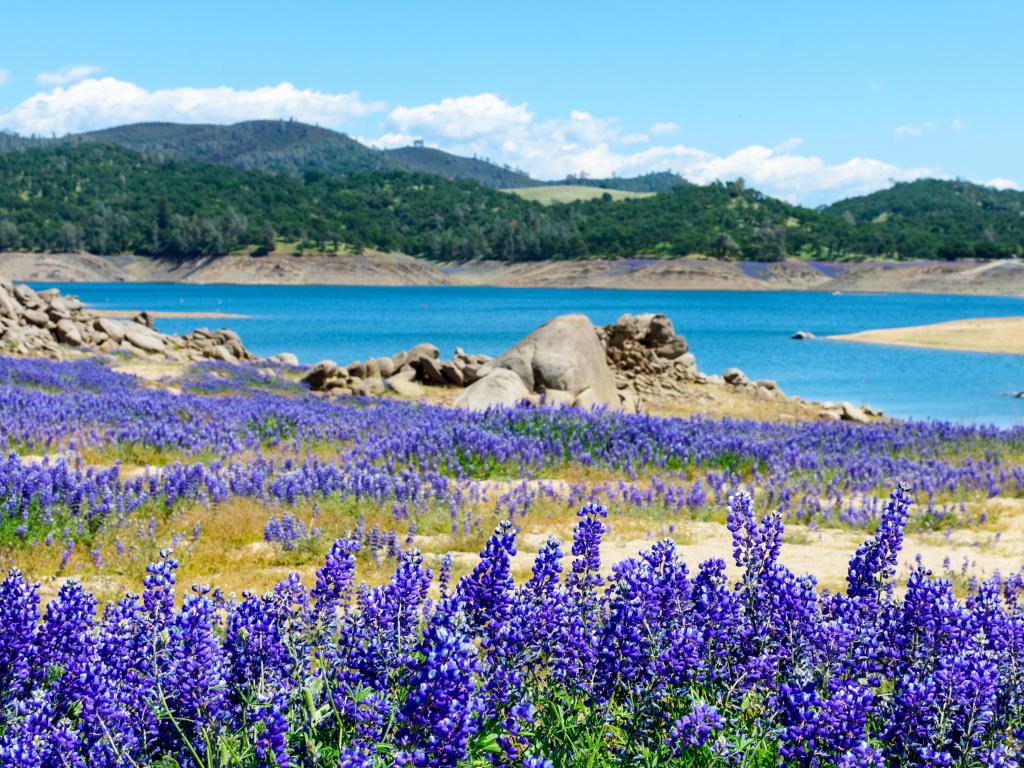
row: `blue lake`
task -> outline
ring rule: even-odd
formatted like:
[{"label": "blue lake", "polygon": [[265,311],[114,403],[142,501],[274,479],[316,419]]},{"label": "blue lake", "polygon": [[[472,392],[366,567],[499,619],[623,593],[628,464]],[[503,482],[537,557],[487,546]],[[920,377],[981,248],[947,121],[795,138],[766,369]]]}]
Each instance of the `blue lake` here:
[{"label": "blue lake", "polygon": [[249,348],[261,356],[291,350],[306,364],[328,357],[340,363],[397,352],[423,340],[436,344],[447,357],[457,344],[470,352],[497,354],[555,314],[585,312],[596,324],[608,324],[625,312],[663,312],[688,340],[702,370],[715,373],[736,365],[753,378],[775,378],[787,393],[818,400],[867,402],[894,416],[1012,424],[1024,423],[1024,400],[1004,396],[1006,392],[1024,389],[1024,356],[936,351],[826,341],[798,342],[788,338],[798,328],[821,336],[875,328],[914,325],[964,318],[1024,315],[1024,300],[1018,298],[926,295],[654,291],[440,287],[241,286],[122,283],[118,284],[33,284],[38,288],[56,286],[98,308],[237,313],[249,318],[225,320],[164,319],[157,322],[159,329],[180,334],[196,326],[236,328]]}]

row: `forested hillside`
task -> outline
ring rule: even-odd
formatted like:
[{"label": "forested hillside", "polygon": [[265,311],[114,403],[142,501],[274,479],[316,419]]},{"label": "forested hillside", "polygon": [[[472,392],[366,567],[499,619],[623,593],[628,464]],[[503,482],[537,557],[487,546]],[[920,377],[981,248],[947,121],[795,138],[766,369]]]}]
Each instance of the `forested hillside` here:
[{"label": "forested hillside", "polygon": [[685,178],[673,172],[664,171],[650,173],[634,177],[593,178],[582,176],[568,176],[562,183],[569,185],[587,186],[608,189],[642,193],[656,193],[663,192],[688,183]]},{"label": "forested hillside", "polygon": [[439,259],[529,260],[646,255],[676,256],[698,253],[724,258],[776,260],[792,256],[822,259],[880,256],[904,258],[996,257],[1022,253],[1024,241],[1024,195],[955,182],[919,181],[815,211],[764,196],[740,182],[677,186],[648,198],[613,201],[608,196],[588,201],[545,206],[469,181],[451,181],[436,175],[389,170],[350,171],[341,176],[315,171],[283,175],[178,159],[171,152],[142,153],[95,141],[21,142],[0,154],[0,250],[126,252],[173,257],[220,254],[241,250],[269,251],[281,242],[296,250],[336,251],[374,248]]},{"label": "forested hillside", "polygon": [[929,254],[929,258],[954,258],[965,255],[987,258],[1005,256],[1010,251],[1021,252],[1024,241],[1024,193],[1012,190],[1000,190],[963,181],[944,181],[927,179],[908,183],[899,183],[889,189],[835,203],[826,209],[851,221],[868,223],[878,241],[904,252]]},{"label": "forested hillside", "polygon": [[113,144],[171,159],[187,160],[231,166],[236,168],[289,173],[316,171],[334,175],[363,171],[397,170],[401,167],[389,161],[385,155],[335,131],[298,122],[260,120],[228,125],[196,125],[169,123],[140,123],[74,135],[61,140],[68,143],[81,142]]},{"label": "forested hillside", "polygon": [[541,183],[531,178],[524,172],[476,158],[466,158],[451,154],[434,148],[413,146],[385,151],[385,156],[393,165],[411,171],[439,175],[452,180],[472,180],[489,187],[503,189],[537,186]]}]

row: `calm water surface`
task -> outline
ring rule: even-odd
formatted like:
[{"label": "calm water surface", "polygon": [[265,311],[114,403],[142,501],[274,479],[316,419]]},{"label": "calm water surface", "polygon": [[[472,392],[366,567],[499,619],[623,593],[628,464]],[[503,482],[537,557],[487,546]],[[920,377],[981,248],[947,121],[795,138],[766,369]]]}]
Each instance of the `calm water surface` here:
[{"label": "calm water surface", "polygon": [[867,402],[895,416],[1013,424],[1024,423],[1024,400],[1004,396],[1008,391],[1024,389],[1024,356],[934,351],[825,341],[797,342],[788,338],[798,328],[821,336],[875,328],[923,324],[963,318],[1024,314],[1024,299],[999,297],[745,292],[630,291],[464,287],[243,286],[118,283],[114,284],[33,284],[36,288],[56,286],[96,307],[174,311],[215,311],[249,315],[247,320],[158,320],[159,329],[180,334],[200,325],[235,327],[248,347],[260,356],[291,350],[306,364],[328,357],[340,363],[396,352],[423,340],[436,344],[447,357],[456,345],[472,352],[496,354],[551,317],[568,312],[585,312],[596,324],[608,324],[625,312],[663,312],[688,340],[702,370],[714,373],[735,365],[754,378],[775,378],[787,393],[813,399]]}]

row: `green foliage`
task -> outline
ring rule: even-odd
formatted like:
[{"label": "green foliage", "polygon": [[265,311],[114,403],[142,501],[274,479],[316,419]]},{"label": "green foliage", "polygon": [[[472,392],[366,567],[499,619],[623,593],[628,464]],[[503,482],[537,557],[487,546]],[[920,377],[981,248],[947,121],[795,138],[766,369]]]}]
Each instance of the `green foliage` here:
[{"label": "green foliage", "polygon": [[410,171],[437,175],[454,180],[467,179],[495,189],[519,188],[535,186],[539,183],[524,172],[477,158],[467,158],[454,155],[435,148],[413,146],[389,150],[384,153],[386,159],[397,167]]},{"label": "green foliage", "polygon": [[1024,252],[1024,193],[1011,190],[999,190],[962,181],[944,181],[929,179],[895,185],[890,189],[836,203],[824,210],[853,220],[875,245],[873,251],[911,255],[917,258],[950,258],[973,257],[985,259],[1005,257]]},{"label": "green foliage", "polygon": [[[271,252],[276,241],[295,243],[298,251],[386,250],[441,260],[487,259],[518,261],[599,257],[672,257],[692,254],[767,262],[793,257],[829,260],[865,257],[928,259],[963,257],[994,258],[1024,253],[1024,193],[994,190],[962,182],[922,180],[813,211],[768,197],[738,181],[702,186],[682,183],[647,197],[613,201],[610,196],[545,206],[469,181],[388,169],[377,162],[383,155],[332,131],[330,142],[308,125],[264,121],[227,127],[151,124],[115,129],[66,140],[32,140],[0,134],[0,250],[123,253],[180,258],[248,250],[256,254]],[[99,141],[127,142],[125,134],[146,154]],[[185,153],[207,162],[179,159]]]}]

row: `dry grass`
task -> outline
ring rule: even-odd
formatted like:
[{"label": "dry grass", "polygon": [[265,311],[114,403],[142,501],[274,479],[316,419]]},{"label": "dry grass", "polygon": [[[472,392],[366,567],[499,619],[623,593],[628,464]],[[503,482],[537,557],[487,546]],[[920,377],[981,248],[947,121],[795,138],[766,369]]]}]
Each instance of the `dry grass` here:
[{"label": "dry grass", "polygon": [[[321,500],[316,516],[311,502],[287,507],[239,498],[208,508],[193,502],[167,515],[162,509],[144,509],[117,528],[99,533],[93,542],[80,543],[63,572],[60,568],[61,546],[22,546],[7,551],[5,559],[41,583],[44,600],[53,597],[68,574],[75,574],[103,602],[141,589],[146,565],[176,541],[175,556],[180,562],[179,593],[192,584],[210,584],[228,593],[263,592],[293,571],[310,587],[332,541],[350,533],[362,517],[366,529],[394,530],[403,544],[412,521],[395,520],[390,510],[364,502]],[[919,555],[925,565],[939,572],[946,557],[957,567],[966,556],[978,574],[1017,571],[1024,562],[1024,499],[994,499],[969,503],[969,514],[987,513],[986,523],[945,533],[908,533],[902,562],[905,569]],[[679,514],[612,504],[603,551],[606,572],[613,563],[649,547],[657,540],[671,536],[692,569],[709,557],[730,561],[731,537],[723,523],[724,511]],[[454,530],[448,509],[430,509],[416,514],[414,545],[424,553],[426,563],[436,570],[444,553],[452,556],[454,577],[469,572],[478,561],[478,554],[499,519],[490,508],[494,493],[475,510],[470,531]],[[868,533],[837,528],[817,530],[804,525],[788,524],[781,559],[797,573],[812,573],[823,588],[842,589],[849,557]],[[515,519],[520,528],[512,571],[518,580],[528,578],[535,553],[551,534],[563,542],[566,555],[577,518],[574,509],[557,499],[541,499],[523,516]],[[264,541],[264,526],[270,515],[290,511],[304,523],[322,529],[321,537],[290,552]],[[377,562],[364,552],[359,559],[358,577],[371,584],[387,581],[395,563],[382,556]],[[102,568],[92,561],[93,546],[101,551]],[[202,531],[195,541],[191,535],[197,523]],[[155,531],[149,532],[150,520],[155,520]],[[118,556],[118,540],[125,552]]]},{"label": "dry grass", "polygon": [[565,203],[597,199],[606,194],[610,195],[613,200],[633,199],[651,197],[655,193],[643,193],[601,188],[584,185],[551,185],[545,186],[529,187],[503,190],[517,195],[527,200],[538,202],[547,205],[554,203]]}]

